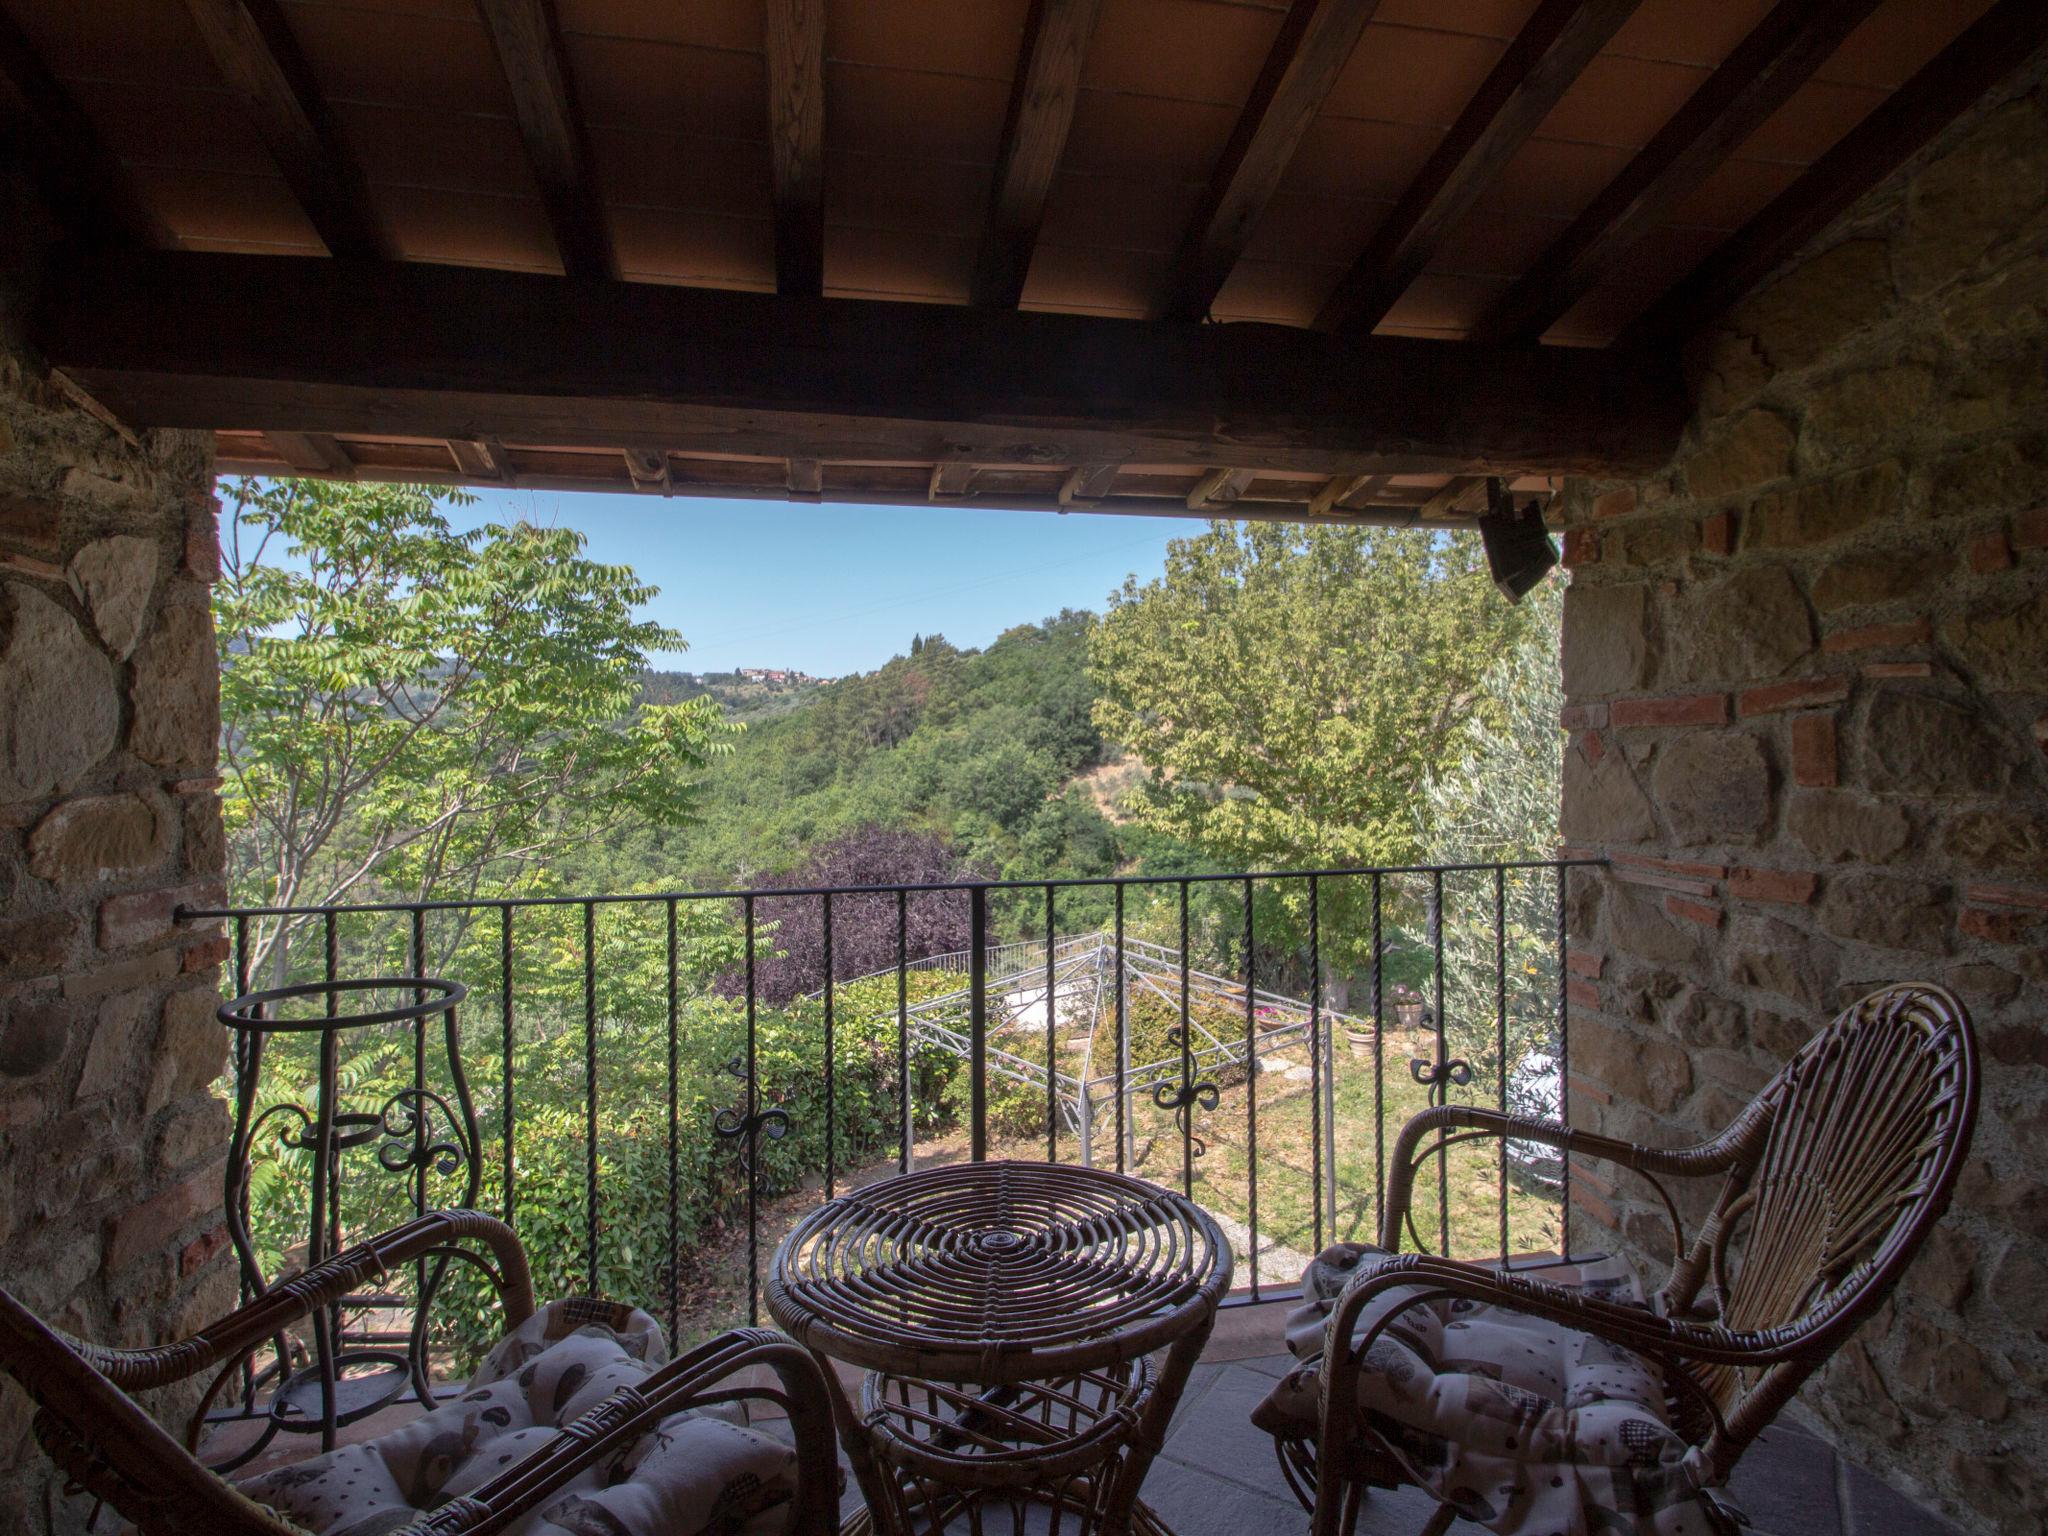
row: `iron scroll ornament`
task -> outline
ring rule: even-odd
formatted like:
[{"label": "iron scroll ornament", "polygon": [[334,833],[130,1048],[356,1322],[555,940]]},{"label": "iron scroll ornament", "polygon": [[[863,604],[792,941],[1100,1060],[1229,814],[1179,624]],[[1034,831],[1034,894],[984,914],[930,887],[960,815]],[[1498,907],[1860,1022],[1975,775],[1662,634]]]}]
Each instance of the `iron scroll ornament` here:
[{"label": "iron scroll ornament", "polygon": [[[763,1133],[772,1141],[779,1141],[787,1135],[794,1122],[783,1108],[773,1106],[750,1113],[742,1106],[729,1106],[716,1112],[713,1121],[714,1133],[723,1140],[738,1140],[742,1166],[751,1173],[758,1139]],[[743,1084],[751,1085],[752,1078],[741,1058],[735,1057],[724,1065],[725,1072]]]},{"label": "iron scroll ornament", "polygon": [[1469,1062],[1461,1058],[1453,1058],[1440,1062],[1433,1062],[1426,1058],[1410,1058],[1409,1065],[1412,1078],[1428,1090],[1429,1103],[1433,1107],[1442,1107],[1448,1100],[1449,1088],[1453,1085],[1462,1087],[1470,1084],[1473,1079],[1473,1070]]},{"label": "iron scroll ornament", "polygon": [[1193,1112],[1196,1107],[1209,1111],[1217,1110],[1220,1102],[1220,1091],[1213,1082],[1164,1083],[1156,1084],[1151,1095],[1156,1107],[1173,1112],[1176,1123],[1195,1157],[1206,1156],[1206,1142],[1193,1132]]}]

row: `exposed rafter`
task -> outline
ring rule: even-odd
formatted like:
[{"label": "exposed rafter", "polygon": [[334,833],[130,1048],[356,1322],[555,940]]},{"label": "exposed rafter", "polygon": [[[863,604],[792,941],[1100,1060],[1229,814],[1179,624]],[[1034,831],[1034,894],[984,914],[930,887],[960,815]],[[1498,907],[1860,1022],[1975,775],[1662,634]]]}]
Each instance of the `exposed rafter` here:
[{"label": "exposed rafter", "polygon": [[1471,340],[1494,343],[1535,341],[1596,284],[1613,272],[1633,245],[1688,195],[1804,83],[1880,0],[1803,0],[1776,5],[1641,151],[1474,328]]},{"label": "exposed rafter", "polygon": [[217,69],[244,106],[253,125],[317,233],[334,256],[349,259],[393,259],[399,252],[375,211],[366,178],[351,155],[276,0],[185,0],[185,5]]},{"label": "exposed rafter", "polygon": [[1325,302],[1314,323],[1320,329],[1370,332],[1421,274],[1451,229],[1468,213],[1540,123],[1637,6],[1640,0],[1545,0],[1509,46],[1398,203],[1385,217],[1362,254]]},{"label": "exposed rafter", "polygon": [[1369,505],[1373,497],[1386,482],[1388,477],[1382,475],[1332,476],[1310,499],[1309,512],[1312,517],[1320,517],[1337,510]]},{"label": "exposed rafter", "polygon": [[1346,65],[1379,0],[1294,0],[1180,247],[1156,317],[1186,321],[1203,320],[1245,248],[1258,219],[1272,197],[1309,126]]},{"label": "exposed rafter", "polygon": [[335,437],[330,434],[272,430],[264,433],[270,444],[292,469],[309,474],[328,476],[346,475],[354,470],[354,461]]},{"label": "exposed rafter", "polygon": [[0,9],[0,114],[19,138],[23,161],[51,212],[77,239],[92,244],[162,246],[172,244],[172,235],[140,196],[131,177],[4,9]]},{"label": "exposed rafter", "polygon": [[577,106],[552,0],[478,0],[502,69],[564,271],[569,277],[617,277],[618,268],[585,130]]},{"label": "exposed rafter", "polygon": [[1023,465],[1177,464],[1319,475],[1446,472],[1645,473],[1669,458],[1688,412],[1675,357],[1536,347],[1504,351],[1395,337],[1344,338],[1265,325],[1197,326],[967,307],[777,296],[637,283],[571,283],[547,276],[412,263],[349,263],[199,253],[76,252],[53,264],[31,330],[49,359],[134,425],[476,439],[487,434],[519,442],[876,463]]},{"label": "exposed rafter", "polygon": [[511,477],[510,459],[502,443],[493,438],[466,439],[457,438],[449,440],[450,452],[461,474],[468,480],[508,483]]},{"label": "exposed rafter", "polygon": [[824,0],[767,0],[765,30],[770,115],[769,132],[773,169],[777,290],[787,296],[817,296],[823,290],[824,173]]},{"label": "exposed rafter", "polygon": [[1474,492],[1484,486],[1486,477],[1467,475],[1453,477],[1429,497],[1420,508],[1423,519],[1440,519],[1455,511],[1471,509],[1464,504],[1474,499]]},{"label": "exposed rafter", "polygon": [[1224,467],[1212,470],[1202,478],[1186,498],[1186,505],[1190,511],[1200,513],[1223,513],[1238,500],[1256,477],[1254,470]]},{"label": "exposed rafter", "polygon": [[1121,468],[1113,464],[1086,464],[1073,467],[1062,483],[1058,495],[1058,503],[1062,510],[1072,507],[1086,507],[1094,505],[1110,494]]},{"label": "exposed rafter", "polygon": [[2000,0],[1879,106],[1630,327],[1621,345],[1676,343],[1733,304],[1803,247],[2022,62],[2048,43],[2048,5],[2039,0]]},{"label": "exposed rafter", "polygon": [[1014,307],[1021,298],[1051,185],[1071,127],[1087,48],[1099,12],[1101,0],[1033,0],[1013,81],[1003,135],[992,182],[988,223],[977,258],[972,297],[979,306]]}]

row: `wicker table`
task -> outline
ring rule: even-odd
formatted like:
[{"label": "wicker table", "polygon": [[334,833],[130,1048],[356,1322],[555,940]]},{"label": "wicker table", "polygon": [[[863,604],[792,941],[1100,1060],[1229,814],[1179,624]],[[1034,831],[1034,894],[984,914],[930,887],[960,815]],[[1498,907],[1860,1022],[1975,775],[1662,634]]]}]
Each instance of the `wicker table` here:
[{"label": "wicker table", "polygon": [[[1140,1180],[1094,1169],[1016,1162],[950,1166],[893,1179],[828,1202],[799,1222],[778,1247],[766,1294],[775,1319],[826,1365],[840,1437],[868,1507],[844,1531],[933,1536],[950,1528],[992,1532],[1006,1510],[1012,1530],[1025,1531],[1028,1509],[1054,1507],[1056,1529],[1077,1536],[1167,1531],[1136,1496],[1230,1282],[1231,1251],[1211,1219],[1192,1202]],[[867,1368],[857,1414],[829,1361]]]}]

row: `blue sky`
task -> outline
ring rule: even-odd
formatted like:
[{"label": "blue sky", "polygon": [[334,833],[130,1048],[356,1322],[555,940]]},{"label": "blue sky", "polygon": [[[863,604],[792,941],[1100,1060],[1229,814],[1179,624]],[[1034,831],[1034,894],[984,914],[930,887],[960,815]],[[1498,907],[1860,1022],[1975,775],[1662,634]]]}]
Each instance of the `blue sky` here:
[{"label": "blue sky", "polygon": [[690,650],[655,663],[691,671],[724,671],[740,666],[788,667],[826,676],[871,670],[908,647],[913,633],[940,633],[963,648],[984,646],[1006,628],[1072,607],[1097,609],[1128,574],[1158,575],[1168,540],[1202,531],[1200,520],[928,507],[890,507],[480,489],[476,506],[448,510],[457,526],[524,519],[583,531],[594,559],[630,565],[661,590],[648,615],[684,634]]}]

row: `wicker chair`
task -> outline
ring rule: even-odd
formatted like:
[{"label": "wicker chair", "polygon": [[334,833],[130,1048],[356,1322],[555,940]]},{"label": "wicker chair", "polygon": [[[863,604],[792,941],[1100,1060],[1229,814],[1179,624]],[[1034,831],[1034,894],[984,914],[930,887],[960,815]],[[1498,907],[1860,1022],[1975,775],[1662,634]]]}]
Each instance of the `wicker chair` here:
[{"label": "wicker chair", "polygon": [[[148,1536],[303,1536],[304,1529],[208,1470],[194,1455],[207,1406],[249,1354],[370,1280],[413,1260],[446,1256],[479,1266],[496,1288],[511,1326],[536,1315],[528,1262],[510,1227],[477,1211],[455,1210],[427,1214],[279,1284],[241,1309],[183,1341],[154,1349],[111,1349],[78,1342],[53,1331],[0,1289],[0,1367],[22,1384],[38,1406],[33,1429],[45,1452],[76,1489],[97,1496]],[[815,1363],[788,1338],[763,1329],[723,1334],[608,1396],[473,1491],[440,1503],[392,1536],[454,1536],[465,1531],[504,1531],[585,1471],[638,1445],[663,1420],[688,1408],[753,1399],[774,1402],[790,1416],[796,1455],[796,1487],[786,1529],[805,1534],[835,1527],[839,1489],[829,1403]],[[188,1380],[215,1371],[181,1445],[127,1394]],[[755,1365],[772,1371],[780,1388],[717,1384]]]},{"label": "wicker chair", "polygon": [[[1564,1523],[1616,1530],[1733,1530],[1713,1490],[1801,1385],[1884,1301],[1945,1209],[1970,1143],[1979,1093],[1974,1038],[1964,1007],[1941,987],[1902,983],[1867,996],[1809,1042],[1727,1129],[1707,1143],[1682,1150],[1655,1150],[1541,1121],[1456,1105],[1426,1110],[1404,1126],[1391,1159],[1379,1253],[1369,1250],[1331,1306],[1321,1331],[1322,1361],[1295,1372],[1320,1419],[1314,1438],[1268,1421],[1291,1481],[1313,1507],[1315,1536],[1353,1531],[1366,1487],[1423,1486],[1441,1501],[1427,1536],[1464,1514],[1505,1531],[1540,1497],[1567,1500]],[[1438,1139],[1514,1138],[1636,1171],[1655,1189],[1669,1222],[1674,1264],[1663,1286],[1645,1306],[1421,1253],[1398,1254],[1417,1168],[1435,1153]],[[1581,1368],[1589,1361],[1636,1370],[1660,1401],[1624,1429],[1634,1437],[1600,1476],[1627,1482],[1616,1505],[1579,1504],[1571,1469],[1540,1493],[1446,1475],[1470,1443],[1492,1433],[1512,1479],[1536,1445],[1528,1427],[1602,1396],[1603,1381],[1558,1402],[1472,1377],[1457,1378],[1458,1401],[1476,1406],[1470,1435],[1438,1425],[1426,1434],[1384,1410],[1404,1368],[1438,1394],[1464,1361],[1406,1352],[1424,1318],[1446,1357],[1472,1353],[1474,1333],[1442,1334],[1489,1317],[1526,1331],[1520,1342],[1558,1346]],[[1662,1179],[1720,1179],[1720,1189],[1692,1240]],[[1640,1473],[1653,1432],[1678,1453]],[[1651,1517],[1664,1497],[1685,1508],[1676,1518]]]}]

